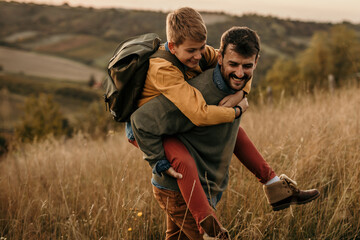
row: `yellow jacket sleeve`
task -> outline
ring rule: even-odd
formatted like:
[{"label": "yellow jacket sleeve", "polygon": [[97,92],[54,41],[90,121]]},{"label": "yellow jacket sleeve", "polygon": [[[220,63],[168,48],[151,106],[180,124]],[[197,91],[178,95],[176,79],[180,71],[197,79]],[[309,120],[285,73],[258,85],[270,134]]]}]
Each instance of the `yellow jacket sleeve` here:
[{"label": "yellow jacket sleeve", "polygon": [[177,106],[178,109],[194,124],[198,126],[206,126],[235,121],[235,110],[232,108],[221,107],[213,105],[207,105],[200,91],[193,87],[185,81],[183,75],[179,69],[166,60],[159,58],[150,59],[150,65],[147,78],[147,81],[151,80],[155,88],[162,94]]}]

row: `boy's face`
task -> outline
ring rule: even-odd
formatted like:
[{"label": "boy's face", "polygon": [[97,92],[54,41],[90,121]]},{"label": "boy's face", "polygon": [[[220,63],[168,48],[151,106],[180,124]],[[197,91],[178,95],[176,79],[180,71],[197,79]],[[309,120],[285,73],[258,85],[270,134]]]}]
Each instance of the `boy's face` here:
[{"label": "boy's face", "polygon": [[176,45],[173,42],[169,42],[168,45],[169,49],[171,52],[173,54],[185,65],[190,68],[194,68],[198,66],[201,58],[205,51],[205,47],[206,41],[200,42],[195,41],[188,39],[186,39],[182,44]]},{"label": "boy's face", "polygon": [[251,78],[256,67],[257,63],[256,54],[248,58],[245,58],[233,50],[235,45],[229,44],[225,51],[224,58],[219,52],[218,58],[218,62],[221,67],[221,73],[225,81],[232,90],[238,91],[242,89]]}]

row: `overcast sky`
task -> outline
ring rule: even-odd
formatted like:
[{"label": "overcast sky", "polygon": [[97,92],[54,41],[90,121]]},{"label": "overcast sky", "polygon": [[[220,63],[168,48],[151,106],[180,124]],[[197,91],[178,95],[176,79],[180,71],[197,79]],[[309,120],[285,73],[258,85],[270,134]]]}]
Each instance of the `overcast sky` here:
[{"label": "overcast sky", "polygon": [[186,6],[192,7],[198,10],[218,11],[222,11],[233,14],[240,15],[244,13],[257,13],[263,15],[270,15],[282,18],[289,18],[294,20],[315,21],[337,23],[335,22],[349,21],[353,23],[360,24],[360,0],[300,0],[296,1],[290,0],[254,0],[250,1],[238,0],[126,0],[128,1],[120,0],[58,0],[20,0],[20,2],[32,2],[58,5],[66,2],[73,6],[78,6],[107,7],[105,8],[114,7],[137,9],[144,9],[168,11],[181,7]]}]

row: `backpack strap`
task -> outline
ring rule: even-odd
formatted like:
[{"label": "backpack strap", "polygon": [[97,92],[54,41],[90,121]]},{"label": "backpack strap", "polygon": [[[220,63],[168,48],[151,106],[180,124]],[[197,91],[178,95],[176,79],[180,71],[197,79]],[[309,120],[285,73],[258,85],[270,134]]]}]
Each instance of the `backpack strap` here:
[{"label": "backpack strap", "polygon": [[162,58],[170,62],[180,70],[183,74],[186,81],[188,80],[188,78],[186,74],[186,70],[184,64],[183,64],[179,61],[177,57],[168,51],[159,49],[155,53],[150,56],[150,58]]}]

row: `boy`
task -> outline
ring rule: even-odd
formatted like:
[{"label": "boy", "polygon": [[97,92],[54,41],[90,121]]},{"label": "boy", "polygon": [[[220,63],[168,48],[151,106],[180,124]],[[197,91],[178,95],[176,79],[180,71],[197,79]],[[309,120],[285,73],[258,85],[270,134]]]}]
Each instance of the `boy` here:
[{"label": "boy", "polygon": [[[235,118],[240,117],[241,113],[247,106],[246,100],[240,101],[240,107],[228,108],[207,105],[200,92],[185,81],[181,71],[165,60],[156,58],[150,60],[150,65],[142,99],[138,102],[140,106],[157,96],[161,94],[177,106],[183,114],[196,125],[202,126],[233,122]],[[217,61],[216,52],[213,48],[205,45],[206,37],[206,28],[199,13],[189,8],[182,8],[168,15],[167,22],[167,35],[168,41],[165,45],[165,50],[169,51],[179,59],[187,68],[187,76],[191,78],[202,71],[198,64],[203,55],[209,67],[213,67]],[[177,170],[186,175],[183,182],[178,173],[172,169],[162,149],[156,152],[152,151],[152,146],[157,144],[161,139],[159,134],[152,134],[151,127],[145,134],[138,131],[136,121],[132,121],[138,144],[145,154],[147,159],[153,167],[153,172],[160,175],[165,172],[177,178],[180,190],[197,224],[203,227],[205,232],[209,234],[215,229],[219,229],[221,225],[216,220],[217,228],[207,224],[214,214],[199,183],[197,172],[188,168]],[[252,172],[264,183],[273,184],[280,180],[275,174],[248,139],[244,132],[240,127],[235,148],[235,153]],[[247,82],[244,88],[249,92],[251,80],[251,75],[247,74],[254,67],[245,65],[242,70],[229,76],[235,85],[240,83]],[[239,91],[222,101],[233,107],[243,98],[243,91]],[[143,143],[141,136],[153,136],[154,142]],[[151,181],[155,187],[162,188],[156,181]],[[175,161],[172,157],[172,164],[179,166]],[[166,134],[175,134],[169,130]],[[194,161],[189,157],[187,161]],[[195,185],[191,184],[195,179]]]}]

